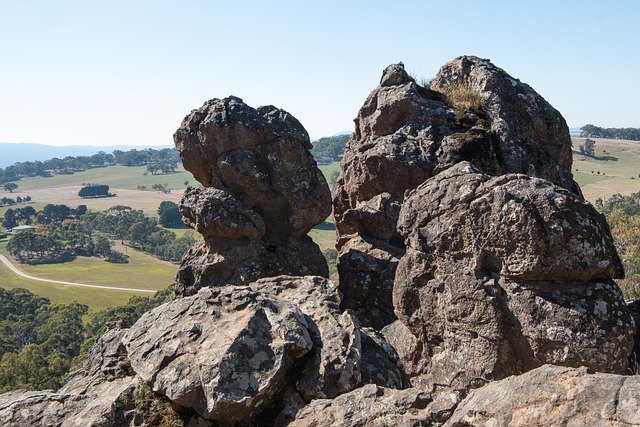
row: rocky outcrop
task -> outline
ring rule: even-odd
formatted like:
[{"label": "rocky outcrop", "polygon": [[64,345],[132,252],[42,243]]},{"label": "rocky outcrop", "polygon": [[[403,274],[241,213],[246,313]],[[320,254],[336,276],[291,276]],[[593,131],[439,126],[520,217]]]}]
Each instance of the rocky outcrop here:
[{"label": "rocky outcrop", "polygon": [[225,286],[202,289],[195,295],[174,300],[147,313],[123,337],[132,368],[151,389],[185,410],[193,410],[203,418],[227,425],[247,423],[274,408],[295,413],[296,408],[286,407],[285,400],[294,401],[290,405],[304,406],[313,399],[332,398],[350,391],[366,382],[377,383],[386,387],[406,387],[408,383],[399,364],[399,358],[391,346],[380,336],[362,331],[353,313],[340,311],[340,298],[333,283],[321,277],[280,277],[262,279],[245,286]]},{"label": "rocky outcrop", "polygon": [[202,233],[203,239],[185,255],[177,277],[177,298],[144,314],[129,330],[109,330],[92,349],[88,364],[57,392],[16,392],[0,395],[0,424],[72,426],[168,425],[209,426],[445,426],[542,425],[639,425],[640,382],[624,375],[637,331],[630,311],[637,311],[637,304],[626,305],[614,280],[624,275],[605,219],[584,200],[571,177],[570,141],[564,119],[534,91],[485,60],[462,56],[443,67],[428,89],[417,85],[400,64],[390,66],[360,112],[344,159],[335,204],[339,252],[340,286],[325,278],[326,262],[305,233],[328,214],[328,190],[310,154],[307,133],[292,116],[273,107],[250,108],[237,98],[213,99],[187,116],[174,136],[185,165],[205,187],[186,191],[180,206],[186,225]]},{"label": "rocky outcrop", "polygon": [[530,372],[492,383],[480,389],[474,390],[457,408],[453,415],[443,426],[448,427],[528,426],[535,427],[565,425],[584,427],[605,426],[613,427],[640,426],[640,376],[625,376],[591,372],[586,368],[576,369],[547,365]]},{"label": "rocky outcrop", "polygon": [[283,274],[328,276],[328,266],[318,247],[306,235],[312,227],[324,221],[331,211],[330,191],[309,150],[311,146],[307,132],[295,118],[285,111],[268,105],[254,109],[235,97],[207,101],[203,106],[187,115],[173,137],[184,166],[205,187],[201,189],[188,188],[179,206],[186,225],[200,232],[204,238],[184,256],[177,277],[176,295],[180,296],[193,295],[203,286],[218,286],[228,284],[246,284],[262,277],[271,277]]},{"label": "rocky outcrop", "polygon": [[548,363],[569,366],[587,366],[602,372],[626,373],[628,356],[632,348],[635,325],[613,280],[624,274],[604,217],[577,195],[548,181],[519,174],[509,174],[493,178],[481,173],[469,163],[462,162],[427,181],[406,197],[398,222],[398,229],[405,237],[407,249],[398,266],[394,291],[394,303],[398,317],[413,333],[418,344],[412,353],[405,355],[407,370],[434,386],[462,390]]},{"label": "rocky outcrop", "polygon": [[580,190],[571,178],[571,144],[568,127],[560,114],[532,89],[484,59],[464,56],[445,64],[427,89],[418,85],[405,71],[402,64],[390,65],[383,73],[380,84],[369,96],[358,114],[355,131],[347,146],[334,199],[334,211],[338,235],[340,288],[346,297],[343,307],[354,309],[362,322],[380,329],[396,319],[389,297],[390,286],[398,261],[404,250],[403,238],[396,232],[397,217],[406,191],[415,189],[427,179],[462,161],[469,161],[483,173],[494,176],[509,173],[522,173],[546,179],[580,196]]}]

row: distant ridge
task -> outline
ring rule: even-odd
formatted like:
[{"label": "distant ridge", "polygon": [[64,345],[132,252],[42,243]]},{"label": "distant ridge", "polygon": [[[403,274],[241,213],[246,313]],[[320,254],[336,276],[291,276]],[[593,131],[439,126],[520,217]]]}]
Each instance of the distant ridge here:
[{"label": "distant ridge", "polygon": [[0,142],[0,168],[4,168],[18,162],[35,161],[44,161],[55,157],[62,158],[69,156],[90,156],[99,152],[111,153],[115,150],[127,151],[133,149],[141,150],[147,148],[161,149],[162,148],[173,148],[173,145],[156,146],[132,145],[96,146],[52,146],[43,144],[27,143],[12,143]]}]

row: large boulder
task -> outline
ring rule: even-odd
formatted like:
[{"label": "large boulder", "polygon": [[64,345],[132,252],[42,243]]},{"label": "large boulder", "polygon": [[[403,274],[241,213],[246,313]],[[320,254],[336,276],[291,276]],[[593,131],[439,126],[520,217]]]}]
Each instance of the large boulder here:
[{"label": "large boulder", "polygon": [[[484,59],[464,55],[452,61],[442,68],[428,88],[420,86],[406,72],[402,64],[391,65],[385,69],[379,86],[370,93],[355,121],[355,131],[347,145],[334,198],[334,211],[338,236],[340,289],[346,296],[343,307],[354,309],[364,324],[379,328],[396,320],[392,305],[386,296],[389,292],[389,276],[394,277],[397,261],[404,249],[403,239],[396,231],[398,214],[406,192],[414,189],[427,179],[462,161],[469,161],[484,173],[495,176],[510,173],[522,173],[547,179],[580,196],[580,190],[571,178],[571,142],[568,128],[562,116],[532,89]],[[363,273],[363,259],[367,260],[366,269],[373,278]]]},{"label": "large boulder", "polygon": [[331,198],[328,186],[310,152],[311,146],[307,132],[295,118],[285,111],[271,106],[252,108],[235,97],[209,100],[200,108],[187,115],[174,135],[174,140],[184,166],[206,188],[186,190],[180,205],[185,224],[203,234],[203,241],[184,257],[177,279],[176,294],[180,296],[193,295],[203,286],[219,286],[227,283],[246,284],[259,278],[283,274],[328,276],[328,267],[319,249],[306,235],[312,227],[324,221],[331,211]]},{"label": "large boulder", "polygon": [[510,377],[501,381],[494,382],[472,392],[456,409],[452,416],[443,426],[448,427],[464,427],[517,426],[540,427],[566,425],[581,427],[619,427],[640,425],[640,376],[625,376],[592,372],[586,368],[570,368],[547,365],[522,375]]},{"label": "large boulder", "polygon": [[548,181],[520,174],[509,174],[492,178],[465,161],[426,181],[407,197],[400,213],[397,230],[405,236],[406,252],[399,262],[394,289],[394,303],[399,320],[409,328],[418,344],[405,357],[408,371],[432,386],[464,390],[548,363],[570,366],[587,366],[602,372],[625,373],[636,328],[614,279],[622,277],[623,271],[604,217],[579,196]]},{"label": "large boulder", "polygon": [[183,410],[193,410],[202,417],[226,425],[249,422],[273,413],[274,409],[294,413],[313,399],[332,398],[350,391],[367,382],[393,388],[409,386],[398,356],[382,336],[361,329],[353,313],[340,311],[340,297],[334,284],[325,278],[279,276],[261,279],[246,286],[224,286],[203,288],[195,295],[176,299],[146,313],[129,330],[123,339],[132,368],[153,391],[165,397]]}]

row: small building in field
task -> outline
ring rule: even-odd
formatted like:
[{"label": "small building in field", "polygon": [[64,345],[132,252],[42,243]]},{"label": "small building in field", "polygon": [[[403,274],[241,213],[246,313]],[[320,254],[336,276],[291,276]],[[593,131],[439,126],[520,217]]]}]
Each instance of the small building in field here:
[{"label": "small building in field", "polygon": [[27,225],[20,225],[22,226],[17,226],[10,229],[12,230],[8,233],[11,234],[15,234],[15,233],[20,231],[35,230],[36,228],[35,226]]}]

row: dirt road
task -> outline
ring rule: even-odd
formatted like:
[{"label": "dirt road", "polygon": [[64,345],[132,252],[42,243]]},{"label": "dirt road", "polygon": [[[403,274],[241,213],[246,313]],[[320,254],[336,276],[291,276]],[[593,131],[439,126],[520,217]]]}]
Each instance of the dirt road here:
[{"label": "dirt road", "polygon": [[0,261],[6,265],[11,271],[20,276],[27,279],[32,280],[66,285],[70,286],[91,288],[113,290],[133,292],[155,293],[155,290],[149,290],[104,286],[86,284],[69,282],[46,279],[35,277],[27,274],[21,271],[7,258],[3,255],[0,254]]}]

